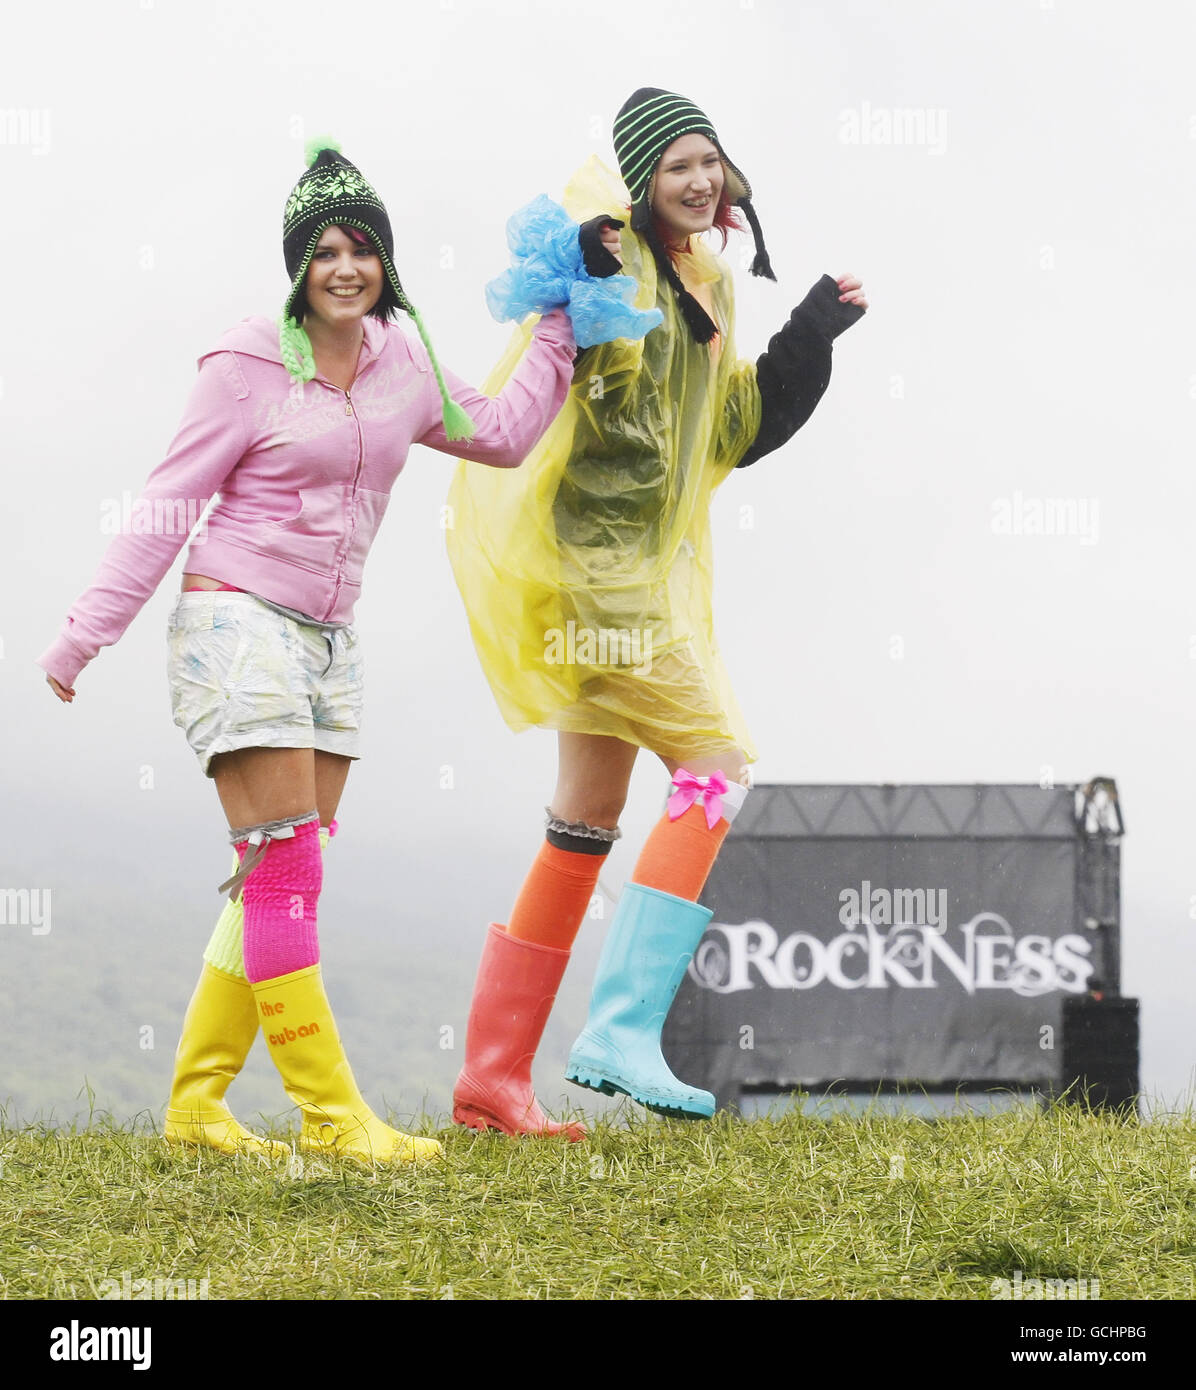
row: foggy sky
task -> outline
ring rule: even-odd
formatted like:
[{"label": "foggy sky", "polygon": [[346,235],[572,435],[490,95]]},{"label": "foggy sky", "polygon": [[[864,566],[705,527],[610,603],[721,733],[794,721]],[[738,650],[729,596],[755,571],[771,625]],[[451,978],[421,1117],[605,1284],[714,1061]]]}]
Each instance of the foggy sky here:
[{"label": "foggy sky", "polygon": [[[736,273],[739,355],[755,357],[820,274],[860,273],[873,307],[836,345],[833,383],[811,422],[784,450],[729,478],[714,503],[717,629],[726,663],[760,752],[757,781],[1061,783],[1116,776],[1125,812],[1123,990],[1142,999],[1144,1087],[1177,1097],[1192,1079],[1191,992],[1196,883],[1191,716],[1196,680],[1192,531],[1196,355],[1190,339],[1196,116],[1189,65],[1196,31],[1190,6],[1024,0],[1011,4],[653,0],[609,13],[589,4],[231,4],[75,3],[9,13],[0,65],[3,297],[0,333],[0,436],[6,491],[0,549],[4,796],[0,885],[80,885],[99,898],[117,875],[140,882],[148,912],[167,904],[161,948],[189,978],[199,961],[173,945],[174,920],[201,943],[228,855],[219,803],[170,717],[163,640],[179,564],[120,641],[82,672],[72,707],[54,700],[34,664],[100,562],[104,506],[138,491],[175,432],[198,356],[246,314],[276,315],[287,292],[279,228],[308,136],[332,134],[388,203],[400,275],[449,367],[480,382],[509,335],[485,313],[483,284],[506,267],[505,218],[542,191],[554,196],[591,152],[614,164],[609,124],[625,97],[641,84],[680,90],[707,110],[729,155],[751,180],[779,285]],[[552,735],[506,731],[479,670],[446,558],[440,515],[454,461],[417,447],[397,483],[356,610],[368,667],[365,752],[343,799],[343,910],[440,924],[445,950],[476,956],[487,920],[503,917],[537,846],[556,767]],[[604,881],[617,892],[662,801],[666,776],[645,753]],[[1085,524],[1072,535],[1003,534],[993,526],[1050,498],[1070,500]],[[24,927],[0,926],[0,970],[39,968]],[[88,922],[64,918],[54,933],[86,933]]]}]

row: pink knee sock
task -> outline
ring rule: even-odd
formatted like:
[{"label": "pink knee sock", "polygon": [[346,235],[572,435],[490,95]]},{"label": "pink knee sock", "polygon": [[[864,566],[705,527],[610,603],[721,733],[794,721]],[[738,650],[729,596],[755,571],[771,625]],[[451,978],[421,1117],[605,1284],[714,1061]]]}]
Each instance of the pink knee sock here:
[{"label": "pink knee sock", "polygon": [[[318,963],[317,904],[322,882],[322,860],[316,820],[295,827],[294,838],[271,839],[264,856],[245,880],[242,895],[244,914],[243,956],[246,978],[252,983],[279,977]],[[237,851],[244,860],[248,841],[238,843]]]}]

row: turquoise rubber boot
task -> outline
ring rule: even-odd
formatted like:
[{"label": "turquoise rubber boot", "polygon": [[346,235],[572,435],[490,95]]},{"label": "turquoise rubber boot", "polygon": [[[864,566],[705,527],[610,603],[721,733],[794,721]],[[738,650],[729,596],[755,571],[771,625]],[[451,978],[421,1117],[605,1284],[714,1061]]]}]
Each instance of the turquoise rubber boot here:
[{"label": "turquoise rubber boot", "polygon": [[610,1095],[622,1093],[657,1113],[707,1118],[715,1113],[714,1095],[687,1085],[673,1076],[660,1049],[662,1027],[712,911],[695,903],[652,888],[628,882],[607,935],[598,964],[587,1023],[573,1047],[566,1071],[568,1081]]}]

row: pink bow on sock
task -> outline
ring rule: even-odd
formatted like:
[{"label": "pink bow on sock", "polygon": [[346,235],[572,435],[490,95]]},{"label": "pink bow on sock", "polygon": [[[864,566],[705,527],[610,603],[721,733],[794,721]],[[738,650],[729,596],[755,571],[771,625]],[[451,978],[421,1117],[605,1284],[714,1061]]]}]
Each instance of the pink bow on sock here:
[{"label": "pink bow on sock", "polygon": [[709,829],[713,829],[722,815],[722,794],[728,790],[728,785],[722,771],[716,771],[708,777],[698,777],[683,769],[678,769],[671,783],[676,789],[668,800],[667,811],[670,821],[678,819],[696,801],[700,800],[704,805],[706,821]]}]

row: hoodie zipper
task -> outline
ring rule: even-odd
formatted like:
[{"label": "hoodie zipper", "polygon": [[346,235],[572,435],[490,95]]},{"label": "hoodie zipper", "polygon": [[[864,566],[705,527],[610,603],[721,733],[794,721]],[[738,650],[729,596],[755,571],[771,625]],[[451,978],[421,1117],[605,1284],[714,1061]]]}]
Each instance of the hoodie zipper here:
[{"label": "hoodie zipper", "polygon": [[[357,436],[357,458],[353,483],[353,495],[356,496],[357,488],[363,465],[364,443],[359,417],[356,416],[350,393],[347,389],[344,393],[346,402],[345,410],[347,415],[353,417]],[[356,378],[353,384],[356,384]]]},{"label": "hoodie zipper", "polygon": [[[344,568],[352,538],[356,528],[356,506],[359,481],[363,466],[364,444],[360,422],[356,414],[351,397],[351,391],[346,389],[343,393],[345,397],[345,414],[353,418],[357,437],[357,457],[351,491],[349,514],[345,519],[345,529],[343,537],[343,548],[337,558],[337,568],[334,580],[334,590],[330,612],[335,611],[343,581]],[[356,385],[357,377],[351,385]]]}]

